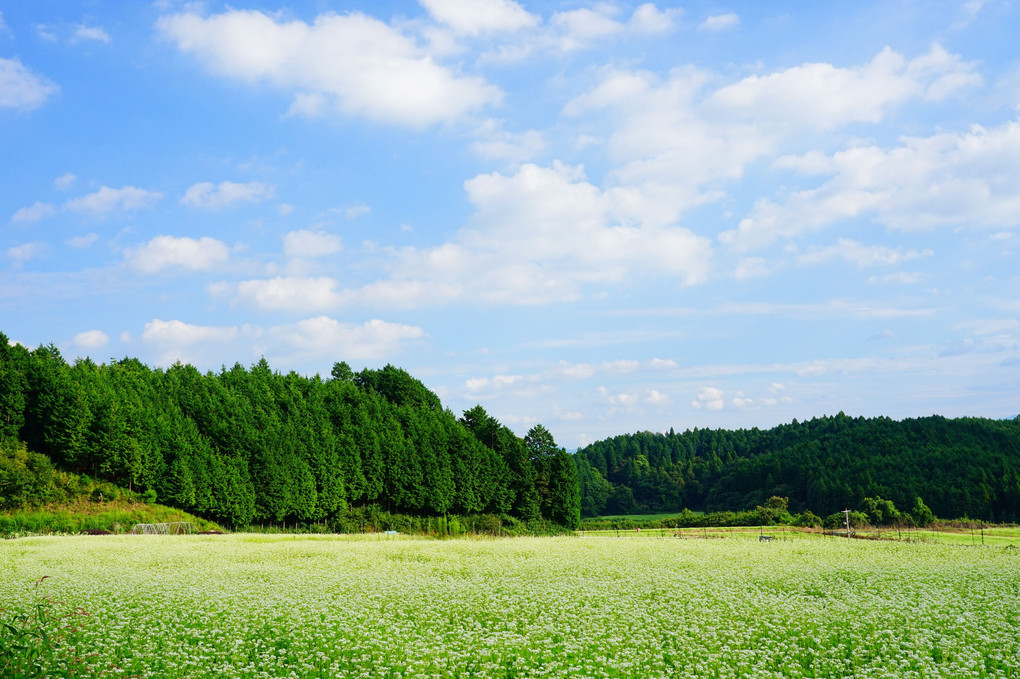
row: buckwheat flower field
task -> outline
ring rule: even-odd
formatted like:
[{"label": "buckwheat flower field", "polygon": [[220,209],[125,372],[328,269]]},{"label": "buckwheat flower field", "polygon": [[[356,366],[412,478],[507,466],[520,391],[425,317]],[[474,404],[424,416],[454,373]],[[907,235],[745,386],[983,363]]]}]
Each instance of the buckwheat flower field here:
[{"label": "buckwheat flower field", "polygon": [[1020,549],[817,539],[765,542],[738,540],[555,538],[443,541],[382,536],[336,537],[226,535],[222,536],[33,537],[0,544],[0,609],[27,606],[39,591],[89,612],[78,652],[106,676],[160,677],[1020,677]]}]

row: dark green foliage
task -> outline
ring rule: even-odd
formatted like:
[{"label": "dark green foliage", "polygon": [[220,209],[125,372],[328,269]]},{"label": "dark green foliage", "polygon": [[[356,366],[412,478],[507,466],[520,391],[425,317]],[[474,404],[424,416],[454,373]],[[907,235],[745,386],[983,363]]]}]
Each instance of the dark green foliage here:
[{"label": "dark green foliage", "polygon": [[[752,510],[772,496],[789,498],[789,512],[829,516],[846,508],[862,511],[871,525],[888,525],[904,520],[897,507],[909,510],[920,495],[933,516],[952,517],[966,516],[993,521],[1020,521],[1020,419],[994,420],[975,418],[948,419],[937,416],[895,422],[888,418],[852,418],[841,414],[778,426],[769,430],[691,430],[681,433],[657,434],[648,432],[619,436],[589,445],[577,452],[583,515],[677,512],[686,507],[699,511]],[[923,512],[913,519],[916,523],[928,517]]]},{"label": "dark green foliage", "polygon": [[0,337],[0,446],[0,507],[42,499],[46,465],[107,480],[166,504],[236,527],[328,522],[357,506],[379,505],[389,512],[428,517],[493,513],[524,521],[549,520],[574,526],[579,518],[580,500],[575,462],[546,435],[532,456],[526,443],[477,407],[459,422],[422,383],[394,366],[354,373],[345,362],[335,363],[329,379],[274,372],[264,358],[248,369],[240,365],[205,374],[179,363],[165,370],[150,368],[131,358],[99,366],[87,358],[68,365],[53,345],[30,352]]},{"label": "dark green foliage", "polygon": [[13,441],[0,439],[0,509],[16,508],[38,499],[47,499],[53,496],[54,471],[49,459],[40,454],[28,451],[24,444]]},{"label": "dark green foliage", "polygon": [[934,515],[932,511],[924,502],[920,497],[916,497],[913,506],[910,516],[912,521],[915,526],[922,527],[930,525],[934,520]]}]

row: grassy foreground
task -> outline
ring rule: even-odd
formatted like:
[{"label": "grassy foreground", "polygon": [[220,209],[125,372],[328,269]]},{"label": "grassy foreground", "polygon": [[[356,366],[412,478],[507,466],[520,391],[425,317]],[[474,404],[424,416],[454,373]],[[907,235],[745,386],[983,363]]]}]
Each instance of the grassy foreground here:
[{"label": "grassy foreground", "polygon": [[72,653],[106,676],[200,677],[1020,677],[1020,549],[831,539],[781,541],[573,538],[531,538],[441,541],[387,536],[233,536],[34,537],[0,543],[0,606],[11,614],[26,610],[40,593],[88,612]]}]

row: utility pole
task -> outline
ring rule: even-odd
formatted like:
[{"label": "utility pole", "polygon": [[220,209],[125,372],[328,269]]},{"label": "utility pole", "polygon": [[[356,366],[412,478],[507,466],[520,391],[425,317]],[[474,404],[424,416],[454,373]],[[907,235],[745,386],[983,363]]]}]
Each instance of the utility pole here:
[{"label": "utility pole", "polygon": [[841,511],[845,514],[846,535],[848,540],[850,539],[849,509],[845,509]]}]

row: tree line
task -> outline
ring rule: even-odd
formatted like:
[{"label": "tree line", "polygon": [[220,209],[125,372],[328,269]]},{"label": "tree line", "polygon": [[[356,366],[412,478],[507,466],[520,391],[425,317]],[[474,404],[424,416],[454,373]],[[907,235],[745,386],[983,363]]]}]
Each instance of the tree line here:
[{"label": "tree line", "polygon": [[[329,521],[353,507],[377,507],[386,512],[425,516],[495,514],[526,521],[548,520],[571,528],[579,522],[580,500],[575,462],[543,425],[535,425],[522,440],[478,406],[457,417],[419,381],[394,366],[354,373],[345,362],[337,362],[328,378],[273,371],[264,358],[249,368],[240,365],[204,373],[180,362],[166,369],[150,368],[132,357],[102,365],[85,358],[68,363],[53,344],[29,350],[0,334],[0,440],[22,441],[31,453],[44,455],[61,469],[110,481],[169,505],[233,526]],[[12,470],[17,460],[39,462],[24,454],[9,461]],[[29,477],[0,474],[0,498],[5,479]]]},{"label": "tree line", "polygon": [[866,499],[884,500],[910,512],[919,498],[937,516],[1020,522],[1020,416],[1009,421],[978,418],[949,419],[937,416],[895,421],[886,417],[852,418],[841,413],[767,429],[714,430],[702,429],[663,433],[642,432],[612,437],[576,451],[583,516],[641,513],[678,512],[685,508],[702,512],[748,511],[763,505],[770,497],[789,498],[790,512],[810,511],[824,517],[852,507],[876,513]]}]

